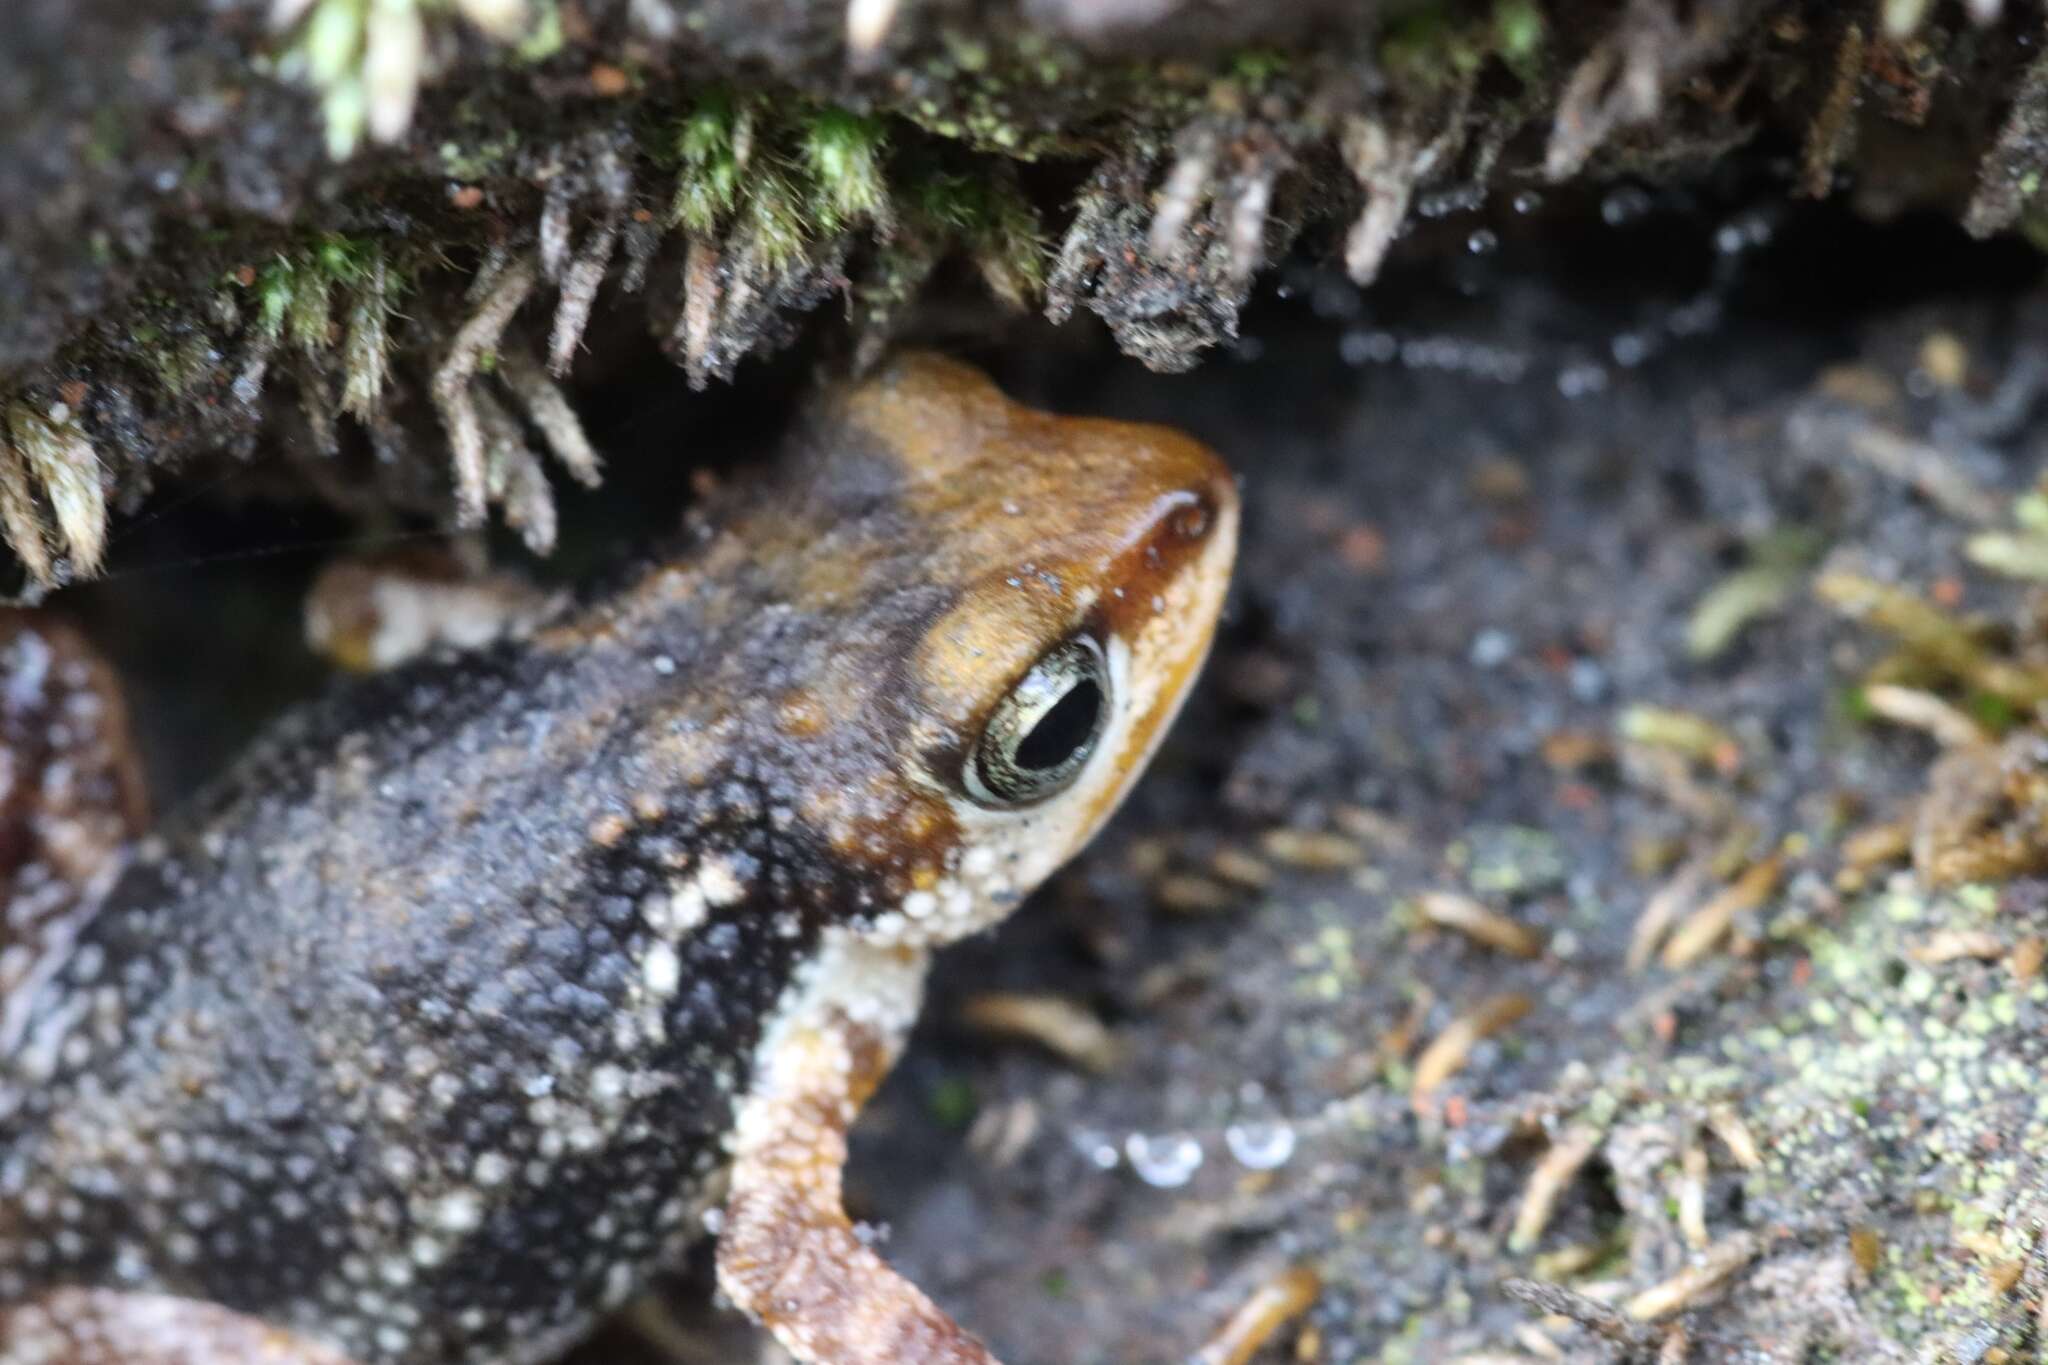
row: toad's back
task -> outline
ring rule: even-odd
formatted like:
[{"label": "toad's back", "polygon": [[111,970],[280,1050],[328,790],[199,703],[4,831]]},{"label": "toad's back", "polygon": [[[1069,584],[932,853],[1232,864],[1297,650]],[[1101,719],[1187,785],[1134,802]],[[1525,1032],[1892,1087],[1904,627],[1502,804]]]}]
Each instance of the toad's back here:
[{"label": "toad's back", "polygon": [[[1205,643],[1221,582],[1192,584],[1227,532],[1231,493],[1205,452],[1160,432],[1027,414],[959,366],[912,357],[820,409],[778,480],[738,491],[673,556],[520,641],[468,656],[426,661],[357,685],[288,721],[179,821],[135,849],[97,911],[43,955],[36,978],[0,1009],[0,1305],[66,1284],[157,1291],[223,1304],[368,1361],[544,1360],[679,1253],[720,1193],[734,1122],[774,1043],[856,941],[911,956],[998,917],[1100,822],[1148,751]],[[1090,639],[1104,669],[1085,764],[1052,799],[1012,804],[979,779],[991,711],[1012,706],[1036,659]],[[915,1005],[915,973],[872,978],[892,1036]],[[1158,670],[1168,635],[1183,658],[1177,677]]]}]

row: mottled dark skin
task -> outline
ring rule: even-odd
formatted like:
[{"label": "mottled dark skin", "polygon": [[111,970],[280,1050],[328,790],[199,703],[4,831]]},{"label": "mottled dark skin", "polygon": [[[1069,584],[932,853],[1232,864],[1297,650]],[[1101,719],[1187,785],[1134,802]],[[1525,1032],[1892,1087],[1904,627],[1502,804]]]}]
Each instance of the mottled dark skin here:
[{"label": "mottled dark skin", "polygon": [[[860,406],[859,394],[822,408],[772,482],[742,488],[651,568],[575,607],[531,636],[466,655],[428,658],[348,687],[290,719],[128,859],[98,908],[83,904],[39,975],[0,1008],[0,1308],[74,1285],[145,1291],[221,1306],[367,1364],[547,1360],[675,1259],[722,1197],[737,1104],[756,1088],[762,1039],[823,943],[899,937],[907,896],[946,881],[968,843],[947,785],[1000,687],[932,662],[931,632],[996,588],[1003,618],[1035,621],[1050,609],[1012,588],[1022,545],[1045,563],[1104,564],[1167,611],[1155,589],[1203,543],[1229,495],[1205,457],[1170,450],[1196,516],[1121,550],[1052,524],[987,531],[991,496],[933,498],[920,443]],[[952,366],[909,360],[876,381],[921,403],[1002,401]],[[980,921],[1000,915],[1038,873],[980,894]],[[896,1044],[886,1028],[867,1042],[877,1074]],[[855,1348],[815,1346],[809,1359],[856,1359]]]}]

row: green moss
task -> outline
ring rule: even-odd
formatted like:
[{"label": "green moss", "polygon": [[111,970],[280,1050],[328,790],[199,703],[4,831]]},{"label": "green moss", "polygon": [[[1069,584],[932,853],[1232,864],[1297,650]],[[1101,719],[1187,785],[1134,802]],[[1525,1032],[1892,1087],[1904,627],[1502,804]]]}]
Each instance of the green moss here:
[{"label": "green moss", "polygon": [[175,395],[182,395],[195,389],[212,370],[217,355],[205,334],[194,331],[160,342],[149,350],[148,357],[158,379],[168,391]]},{"label": "green moss", "polygon": [[130,142],[129,130],[121,114],[112,108],[100,108],[92,117],[91,136],[84,153],[87,160],[97,168],[106,169],[116,166],[125,154]]},{"label": "green moss", "polygon": [[1496,0],[1493,11],[1492,37],[1495,51],[1508,66],[1519,74],[1530,72],[1541,57],[1546,34],[1546,25],[1541,6],[1534,0]]},{"label": "green moss", "polygon": [[972,1123],[980,1105],[973,1084],[961,1077],[947,1077],[938,1081],[929,1092],[927,1107],[934,1121],[949,1129],[962,1130]]},{"label": "green moss", "polygon": [[2003,735],[2012,729],[2020,719],[2017,709],[2009,699],[1985,692],[1978,691],[1970,694],[1966,700],[1966,709],[1980,724],[1995,735]]},{"label": "green moss", "polygon": [[810,234],[799,193],[778,168],[760,168],[750,173],[750,187],[738,216],[740,238],[770,272],[782,272],[794,266],[805,257]]},{"label": "green moss", "polygon": [[812,212],[822,228],[829,231],[861,221],[884,218],[889,206],[883,166],[887,143],[881,121],[838,109],[824,107],[803,120],[799,133],[801,156],[813,184]]},{"label": "green moss", "polygon": [[1486,56],[1487,44],[1471,26],[1440,9],[1430,8],[1392,22],[1380,42],[1380,59],[1390,78],[1402,87],[1423,94],[1441,91],[1476,72]]},{"label": "green moss", "polygon": [[246,309],[235,304],[239,277],[229,277],[236,287],[224,291],[218,316],[249,319],[246,327],[263,350],[285,344],[312,360],[319,371],[338,376],[342,409],[365,418],[378,407],[387,380],[390,331],[398,300],[410,286],[410,272],[392,260],[382,242],[330,232],[301,246],[274,252],[248,281]]},{"label": "green moss", "polygon": [[1482,825],[1471,828],[1460,845],[1468,884],[1476,893],[1509,897],[1533,896],[1556,889],[1564,883],[1568,868],[1559,839],[1547,831],[1524,826]]},{"label": "green moss", "polygon": [[287,299],[283,322],[284,332],[303,351],[316,351],[325,346],[329,339],[333,278],[323,271],[300,267],[294,269],[287,290]]},{"label": "green moss", "polygon": [[714,94],[703,99],[676,129],[673,141],[675,157],[679,167],[677,187],[671,210],[672,222],[690,232],[709,233],[732,212],[739,199],[740,169],[734,137],[744,126],[731,98]]},{"label": "green moss", "polygon": [[514,51],[519,60],[530,63],[543,62],[561,49],[565,41],[565,33],[559,8],[554,0],[536,0],[537,13],[531,29],[515,46]]},{"label": "green moss", "polygon": [[480,128],[474,141],[444,141],[437,150],[445,175],[458,181],[479,182],[504,173],[519,150],[520,144],[516,136],[509,133],[490,133]]},{"label": "green moss", "polygon": [[360,59],[367,6],[364,0],[325,0],[315,6],[305,25],[297,50],[303,56],[307,80],[317,88],[330,87],[351,73],[356,62]]},{"label": "green moss", "polygon": [[1289,72],[1291,65],[1285,54],[1267,49],[1253,49],[1240,53],[1230,63],[1232,76],[1252,93],[1258,93]]},{"label": "green moss", "polygon": [[1002,173],[974,174],[933,172],[914,180],[907,192],[907,208],[924,232],[942,246],[956,245],[965,251],[997,296],[1020,305],[1038,296],[1044,288],[1046,252],[1037,215],[1013,178]]},{"label": "green moss", "polygon": [[272,342],[286,339],[307,352],[317,351],[328,344],[337,292],[361,289],[381,265],[381,248],[373,242],[326,233],[308,247],[277,254],[259,270],[254,285],[258,326]]}]

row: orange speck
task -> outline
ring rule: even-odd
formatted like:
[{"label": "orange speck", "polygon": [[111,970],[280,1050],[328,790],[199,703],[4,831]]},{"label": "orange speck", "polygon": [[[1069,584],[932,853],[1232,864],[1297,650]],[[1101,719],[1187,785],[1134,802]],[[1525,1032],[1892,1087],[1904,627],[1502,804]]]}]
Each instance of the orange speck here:
[{"label": "orange speck", "polygon": [[244,287],[250,287],[255,283],[257,276],[256,267],[246,264],[239,267],[234,273],[234,277],[238,284]]},{"label": "orange speck", "polygon": [[484,193],[480,186],[469,185],[452,188],[449,196],[451,204],[457,209],[466,211],[475,209],[483,202]]},{"label": "orange speck", "polygon": [[1674,1041],[1678,1030],[1678,1020],[1675,1012],[1666,1010],[1658,1013],[1652,1021],[1652,1029],[1660,1042],[1669,1045]]},{"label": "orange speck", "polygon": [[608,98],[619,96],[629,92],[632,82],[628,74],[617,66],[600,62],[590,68],[588,76],[592,90],[598,96]]},{"label": "orange speck", "polygon": [[59,386],[58,393],[61,400],[67,405],[75,408],[82,404],[89,392],[89,386],[82,380],[73,379]]},{"label": "orange speck", "polygon": [[1454,1095],[1445,1100],[1443,1107],[1443,1116],[1446,1124],[1453,1128],[1461,1128],[1468,1122],[1470,1115],[1468,1102],[1464,1096]]},{"label": "orange speck", "polygon": [[1810,983],[1813,976],[1814,970],[1811,960],[1802,958],[1793,965],[1792,972],[1792,977],[1794,985],[1802,987]]},{"label": "orange speck", "polygon": [[1603,735],[1581,730],[1560,730],[1546,736],[1539,751],[1545,763],[1558,773],[1571,773],[1581,771],[1611,757],[1611,746]]},{"label": "orange speck", "polygon": [[1360,523],[1349,528],[1341,535],[1336,548],[1339,557],[1346,566],[1355,572],[1365,574],[1378,572],[1384,567],[1387,553],[1387,543],[1383,534],[1371,524]]},{"label": "orange speck", "polygon": [[1954,576],[1944,576],[1934,581],[1930,589],[1930,595],[1937,604],[1945,608],[1954,609],[1962,603],[1965,592],[1965,587],[1961,579]]},{"label": "orange speck", "polygon": [[1597,805],[1599,800],[1599,792],[1589,784],[1574,782],[1559,784],[1556,790],[1556,800],[1558,805],[1568,810],[1588,810]]},{"label": "orange speck", "polygon": [[1535,537],[1536,525],[1530,517],[1517,515],[1507,515],[1496,518],[1489,524],[1485,538],[1490,547],[1503,550],[1518,549],[1528,544]]},{"label": "orange speck", "polygon": [[798,690],[789,693],[782,699],[778,708],[778,724],[785,733],[798,738],[814,737],[824,731],[831,717],[816,696],[806,691]]}]

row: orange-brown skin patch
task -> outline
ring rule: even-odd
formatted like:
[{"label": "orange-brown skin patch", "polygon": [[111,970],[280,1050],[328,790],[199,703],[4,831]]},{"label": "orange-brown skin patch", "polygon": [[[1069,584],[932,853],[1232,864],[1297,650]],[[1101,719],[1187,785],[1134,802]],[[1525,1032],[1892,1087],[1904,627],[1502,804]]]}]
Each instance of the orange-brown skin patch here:
[{"label": "orange-brown skin patch", "polygon": [[897,1275],[856,1234],[840,1198],[848,1135],[859,1110],[888,1073],[895,1048],[873,1031],[838,1015],[786,1043],[803,1058],[797,1069],[814,1084],[776,1096],[777,1139],[749,1148],[736,1161],[719,1248],[720,1285],[784,1341],[800,1343],[801,1358],[843,1365],[995,1365],[994,1358],[916,1287]]},{"label": "orange-brown skin patch", "polygon": [[1161,585],[1182,569],[1201,537],[1182,534],[1191,513],[1205,525],[1228,490],[1214,455],[1194,440],[1163,427],[1045,413],[1013,403],[980,372],[938,356],[907,356],[883,377],[855,391],[845,403],[848,420],[882,437],[907,474],[902,499],[917,519],[950,526],[939,572],[963,587],[962,601],[927,636],[918,661],[922,678],[936,689],[997,674],[1020,677],[1071,613],[1077,594],[1090,593],[1100,603],[1109,630],[1126,633]]}]

